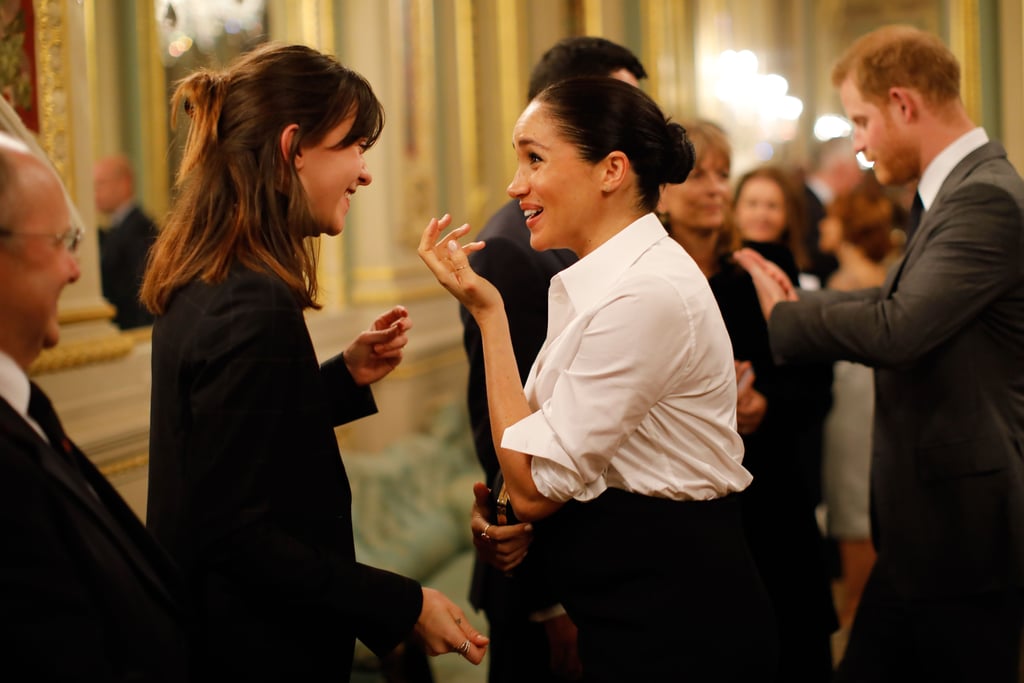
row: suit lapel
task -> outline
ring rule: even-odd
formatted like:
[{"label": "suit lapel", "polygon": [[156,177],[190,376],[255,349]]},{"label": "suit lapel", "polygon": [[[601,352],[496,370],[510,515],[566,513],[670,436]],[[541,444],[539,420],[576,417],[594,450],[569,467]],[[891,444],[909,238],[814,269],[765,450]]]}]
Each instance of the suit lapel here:
[{"label": "suit lapel", "polygon": [[[20,450],[69,493],[75,504],[79,506],[111,540],[137,569],[137,573],[151,584],[158,593],[173,607],[177,604],[164,581],[155,573],[153,563],[143,556],[143,552],[129,534],[128,525],[138,525],[143,535],[148,534],[133,513],[121,500],[116,492],[82,452],[73,443],[71,457],[78,459],[81,472],[49,443],[42,438],[6,401],[0,399],[0,430],[25,447]],[[155,542],[149,542],[150,555],[163,553]],[[166,565],[172,566],[168,558]]]},{"label": "suit lapel", "polygon": [[906,247],[904,255],[890,273],[882,287],[882,295],[887,298],[895,291],[903,271],[910,261],[916,260],[925,247],[927,236],[940,222],[944,202],[967,178],[978,165],[995,158],[1007,156],[1004,148],[997,142],[991,141],[973,151],[956,165],[944,181],[930,208],[924,213],[920,224]]}]

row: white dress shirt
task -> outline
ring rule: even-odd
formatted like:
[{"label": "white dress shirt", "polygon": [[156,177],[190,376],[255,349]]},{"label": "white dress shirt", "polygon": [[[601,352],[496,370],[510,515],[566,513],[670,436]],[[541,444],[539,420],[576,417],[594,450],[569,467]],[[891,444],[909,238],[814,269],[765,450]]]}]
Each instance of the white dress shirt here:
[{"label": "white dress shirt", "polygon": [[28,414],[28,408],[31,389],[29,379],[22,368],[8,355],[0,350],[0,395],[44,440],[49,441],[42,429]]},{"label": "white dress shirt", "polygon": [[924,210],[928,210],[934,201],[944,181],[956,166],[972,152],[984,145],[989,141],[987,134],[983,128],[977,127],[962,136],[948,146],[933,159],[923,172],[918,185],[918,190]]},{"label": "white dress shirt", "polygon": [[547,338],[526,381],[525,393],[534,413],[504,430],[502,447],[532,455],[532,476],[539,491],[552,501],[592,500],[611,487],[651,496],[680,500],[707,500],[746,488],[752,477],[742,466],[743,444],[736,430],[736,381],[731,343],[707,280],[689,255],[674,241],[652,213],[641,217],[584,258],[551,279]]}]

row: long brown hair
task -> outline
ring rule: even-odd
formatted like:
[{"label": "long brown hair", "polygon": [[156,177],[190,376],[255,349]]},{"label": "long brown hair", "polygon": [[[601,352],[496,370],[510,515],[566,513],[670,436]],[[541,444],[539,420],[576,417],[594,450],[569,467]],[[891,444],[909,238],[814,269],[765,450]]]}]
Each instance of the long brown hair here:
[{"label": "long brown hair", "polygon": [[[727,168],[731,173],[732,148],[726,132],[718,123],[707,119],[696,119],[688,120],[684,119],[680,122],[684,127],[693,144],[695,152],[695,169],[709,156],[716,156],[725,161]],[[716,260],[733,251],[732,236],[735,231],[731,218],[732,206],[727,204],[724,215],[724,222],[720,229],[720,233],[715,246],[715,254]]]},{"label": "long brown hair", "polygon": [[[251,269],[274,273],[287,284],[302,307],[318,307],[315,244],[305,238],[321,232],[293,163],[300,149],[321,143],[328,132],[353,115],[353,126],[339,146],[374,144],[384,125],[383,108],[365,79],[328,56],[305,46],[268,44],[249,53],[222,71],[200,70],[180,81],[171,101],[172,125],[181,107],[191,119],[185,150],[175,183],[176,201],[151,253],[140,297],[151,313],[163,314],[176,291],[197,278],[207,282],[222,282],[235,262]],[[280,148],[281,133],[292,124],[299,125],[285,159]]]},{"label": "long brown hair", "polygon": [[802,194],[789,173],[777,166],[765,165],[749,171],[741,177],[735,188],[733,199],[734,210],[732,213],[734,250],[741,246],[742,237],[735,223],[735,206],[746,183],[755,178],[766,179],[775,183],[783,193],[786,216],[786,222],[780,242],[790,250],[799,269],[806,270],[809,266],[809,259],[804,246],[805,218],[805,208]]},{"label": "long brown hair", "polygon": [[840,221],[842,228],[842,239],[860,248],[866,257],[877,263],[881,263],[893,250],[891,234],[895,226],[895,205],[886,195],[884,190],[872,174],[867,174],[862,182],[849,192],[837,196],[827,209],[827,215]]}]

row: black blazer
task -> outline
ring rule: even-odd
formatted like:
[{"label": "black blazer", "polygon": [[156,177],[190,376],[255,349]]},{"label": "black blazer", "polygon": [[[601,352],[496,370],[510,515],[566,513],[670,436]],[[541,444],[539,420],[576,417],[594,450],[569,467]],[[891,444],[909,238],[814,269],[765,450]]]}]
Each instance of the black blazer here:
[{"label": "black blazer", "polygon": [[386,654],[410,634],[422,608],[422,589],[412,580],[355,562],[351,513],[351,493],[333,427],[377,411],[369,389],[356,387],[340,355],[319,366],[300,306],[280,278],[236,266],[225,281],[214,285],[196,281],[179,290],[153,329],[153,380],[148,525],[183,568],[200,609],[201,667],[210,680],[348,680],[356,637],[378,654]]},{"label": "black blazer", "polygon": [[773,351],[782,360],[850,360],[874,366],[876,392],[871,479],[873,534],[878,553],[876,568],[905,597],[942,597],[1024,586],[1024,184],[999,144],[992,141],[966,156],[948,176],[901,259],[880,288],[859,291],[802,293],[800,302],[778,304],[769,323]]},{"label": "black blazer", "polygon": [[152,324],[153,317],[141,304],[138,297],[149,250],[157,235],[156,225],[138,207],[134,207],[119,224],[106,231],[100,231],[100,259],[103,296],[117,309],[113,320],[122,330]]},{"label": "black blazer", "polygon": [[184,594],[176,568],[148,534],[140,521],[93,465],[72,443],[68,455],[56,451],[5,401],[0,399],[0,612],[0,651],[3,655],[3,670],[15,680],[48,681],[142,681],[179,682],[187,680],[188,656]]}]

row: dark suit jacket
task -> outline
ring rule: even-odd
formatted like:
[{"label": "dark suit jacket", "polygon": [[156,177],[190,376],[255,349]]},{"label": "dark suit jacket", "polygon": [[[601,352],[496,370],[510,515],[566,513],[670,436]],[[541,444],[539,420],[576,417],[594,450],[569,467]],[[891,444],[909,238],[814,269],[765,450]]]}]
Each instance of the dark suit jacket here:
[{"label": "dark suit jacket", "polygon": [[769,325],[774,352],[785,360],[848,359],[875,367],[876,400],[871,485],[878,568],[901,593],[909,597],[950,596],[1024,585],[1024,282],[1024,182],[1008,162],[1003,148],[994,141],[971,153],[949,174],[901,260],[879,290],[801,294],[801,302],[777,305]]},{"label": "dark suit jacket", "polygon": [[[520,376],[524,382],[546,336],[549,282],[553,276],[576,261],[575,255],[565,250],[536,251],[529,245],[530,234],[518,201],[512,200],[501,208],[488,222],[476,238],[486,241],[487,247],[469,256],[473,269],[493,283],[503,297],[514,351]],[[463,341],[469,362],[468,403],[477,456],[485,472],[488,484],[493,485],[499,469],[492,437],[488,410],[483,352],[479,327],[463,306],[460,311],[464,327]],[[489,566],[479,563],[475,569],[471,600],[475,606],[485,608],[491,620],[502,618],[507,611],[524,620],[529,610],[551,603],[548,597],[522,595],[522,588]],[[528,563],[516,571],[521,574],[529,570]]]},{"label": "dark suit jacket", "polygon": [[188,662],[184,592],[176,569],[109,483],[74,445],[68,456],[55,450],[5,401],[0,398],[0,648],[5,676],[28,681],[187,681]]},{"label": "dark suit jacket", "polygon": [[280,278],[236,266],[224,282],[210,285],[197,280],[178,291],[153,328],[153,386],[148,525],[183,568],[201,610],[202,670],[212,680],[348,680],[356,637],[378,654],[386,654],[410,634],[422,607],[421,587],[410,579],[355,562],[350,488],[333,427],[377,411],[369,388],[356,387],[340,355],[319,366],[300,306]]},{"label": "dark suit jacket", "polygon": [[137,207],[133,207],[120,223],[108,230],[100,232],[100,259],[103,296],[117,309],[114,321],[122,330],[152,324],[153,317],[139,302],[138,295],[145,269],[148,252],[158,234],[154,222]]}]

